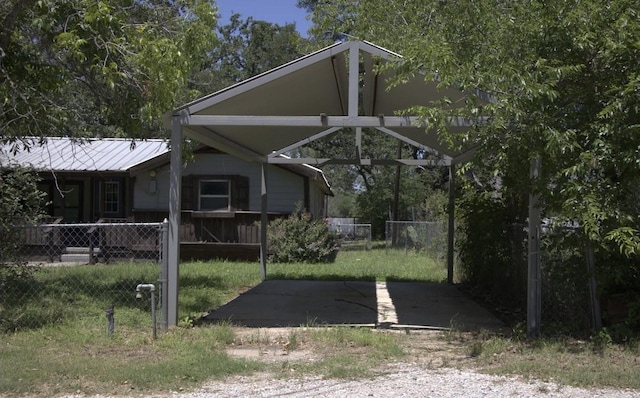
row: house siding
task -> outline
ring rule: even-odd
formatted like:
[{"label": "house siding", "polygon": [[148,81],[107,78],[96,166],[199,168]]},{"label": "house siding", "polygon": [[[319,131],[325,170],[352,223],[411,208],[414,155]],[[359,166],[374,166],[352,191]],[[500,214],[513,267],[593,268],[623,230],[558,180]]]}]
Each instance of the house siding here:
[{"label": "house siding", "polygon": [[[248,208],[243,210],[261,212],[261,164],[244,161],[226,154],[195,153],[195,160],[187,164],[183,172],[183,176],[208,175],[240,175],[249,178],[249,197]],[[268,194],[268,211],[275,213],[290,213],[296,210],[297,205],[305,206],[304,177],[273,165],[269,165],[267,174]],[[168,211],[169,195],[169,166],[164,166],[155,170],[157,176],[153,177],[147,172],[136,176],[134,198],[134,209],[138,211],[143,210],[153,210]],[[315,184],[311,184],[309,201],[310,207],[309,211],[315,215],[323,215],[322,200],[318,195],[323,196]]]}]

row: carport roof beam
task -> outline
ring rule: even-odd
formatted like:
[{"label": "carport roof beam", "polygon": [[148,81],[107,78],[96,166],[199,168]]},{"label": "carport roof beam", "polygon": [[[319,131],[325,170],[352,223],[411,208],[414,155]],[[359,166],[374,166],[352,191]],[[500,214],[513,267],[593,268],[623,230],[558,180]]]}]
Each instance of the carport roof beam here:
[{"label": "carport roof beam", "polygon": [[417,121],[417,117],[401,116],[383,117],[361,116],[352,117],[348,116],[326,116],[322,115],[314,116],[256,116],[234,115],[188,115],[183,120],[183,125],[194,126],[271,126],[322,127],[404,127],[415,126]]},{"label": "carport roof beam", "polygon": [[[420,117],[415,116],[327,116],[323,115],[313,116],[265,116],[231,115],[188,115],[181,119],[182,124],[188,126],[279,126],[316,127],[420,127],[423,123]],[[468,127],[473,125],[473,121],[462,117],[448,117],[448,125],[454,127]]]},{"label": "carport roof beam", "polygon": [[434,159],[370,159],[366,158],[358,159],[346,159],[324,158],[269,158],[267,163],[274,164],[305,164],[317,166],[322,166],[330,164],[339,165],[352,165],[356,164],[361,165],[394,165],[417,166],[448,166],[451,164],[449,159],[442,159],[438,160]]},{"label": "carport roof beam", "polygon": [[264,156],[218,134],[210,128],[203,126],[189,126],[189,128],[184,131],[186,135],[205,145],[212,147],[232,155],[248,161],[263,160]]},{"label": "carport roof beam", "polygon": [[268,155],[269,158],[275,158],[287,152],[310,143],[316,140],[332,134],[342,129],[338,127],[334,127],[329,129],[325,130],[320,133],[314,135],[297,142],[291,145],[276,151]]},{"label": "carport roof beam", "polygon": [[424,150],[425,151],[432,154],[443,157],[444,159],[448,161],[447,166],[451,161],[451,157],[440,153],[434,149],[430,147],[415,141],[406,137],[405,136],[387,128],[380,127],[376,129],[378,130],[408,144]]}]

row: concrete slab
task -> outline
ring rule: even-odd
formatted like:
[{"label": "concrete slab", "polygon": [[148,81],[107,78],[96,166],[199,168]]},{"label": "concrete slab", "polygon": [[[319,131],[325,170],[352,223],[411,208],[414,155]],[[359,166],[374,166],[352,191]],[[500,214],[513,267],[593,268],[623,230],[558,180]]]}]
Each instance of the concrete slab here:
[{"label": "concrete slab", "polygon": [[454,329],[463,331],[486,330],[503,331],[507,326],[487,310],[471,299],[454,285],[433,283],[397,282],[387,282],[387,289],[396,309],[398,321],[397,326],[417,326],[438,329]]},{"label": "concrete slab", "polygon": [[263,282],[207,315],[204,320],[215,321],[229,321],[234,324],[251,327],[273,327],[296,326],[315,324],[336,324],[375,325],[377,321],[375,283],[358,281],[350,282],[270,280]]},{"label": "concrete slab", "polygon": [[208,314],[204,320],[213,322],[228,321],[234,324],[249,327],[293,327],[309,325],[340,325],[401,328],[447,329],[452,328],[466,331],[479,329],[502,330],[506,326],[488,311],[470,299],[453,285],[430,283],[398,282],[352,281],[320,281],[270,280],[262,283]]}]

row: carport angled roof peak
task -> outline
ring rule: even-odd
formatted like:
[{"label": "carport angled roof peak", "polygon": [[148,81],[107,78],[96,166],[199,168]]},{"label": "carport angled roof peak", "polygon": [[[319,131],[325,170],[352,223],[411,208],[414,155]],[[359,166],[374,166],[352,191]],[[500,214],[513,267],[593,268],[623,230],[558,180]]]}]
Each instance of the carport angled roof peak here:
[{"label": "carport angled roof peak", "polygon": [[[293,60],[287,63],[247,79],[210,94],[204,96],[180,107],[175,110],[174,114],[178,113],[182,110],[186,110],[192,113],[202,112],[207,107],[223,101],[228,97],[237,95],[244,91],[279,78],[286,74],[291,74],[308,67],[313,64],[320,62],[328,58],[332,58],[334,63],[337,58],[344,58],[344,53],[350,49],[353,43],[355,43],[360,50],[386,59],[401,58],[403,56],[366,41],[362,42],[337,42],[324,48]],[[318,75],[310,80],[318,81]],[[323,112],[316,112],[311,115],[317,115]]]},{"label": "carport angled roof peak", "polygon": [[[203,143],[248,160],[275,163],[283,161],[277,155],[344,128],[373,128],[413,145],[439,154],[444,164],[449,164],[466,151],[455,150],[442,143],[436,133],[420,125],[416,116],[397,116],[399,112],[414,106],[428,106],[446,97],[453,103],[461,103],[468,94],[453,87],[440,87],[436,81],[426,81],[424,75],[416,76],[404,85],[392,86],[390,82],[393,71],[379,71],[375,65],[380,62],[391,62],[402,57],[396,53],[363,40],[337,43],[234,85],[191,102],[166,115],[166,122],[171,116],[177,117],[185,134]],[[460,120],[449,128],[453,133],[466,131],[470,125],[468,121]],[[324,160],[299,159],[303,163],[322,164]]]}]

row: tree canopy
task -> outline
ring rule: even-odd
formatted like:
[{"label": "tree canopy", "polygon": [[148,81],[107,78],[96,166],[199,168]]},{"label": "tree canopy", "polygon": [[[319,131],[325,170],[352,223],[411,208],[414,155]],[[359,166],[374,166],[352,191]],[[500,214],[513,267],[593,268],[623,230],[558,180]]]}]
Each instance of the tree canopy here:
[{"label": "tree canopy", "polygon": [[193,70],[199,68],[207,51],[216,45],[216,9],[212,1],[192,0],[170,1],[94,0],[8,0],[0,4],[0,98],[0,129],[4,141],[14,141],[20,137],[63,135],[76,137],[109,135],[113,136],[142,137],[157,133],[161,113],[197,95],[187,90],[186,82]]},{"label": "tree canopy", "polygon": [[235,14],[231,16],[229,24],[218,27],[217,32],[219,39],[217,45],[210,48],[207,54],[206,59],[191,79],[191,86],[201,92],[213,92],[232,85],[289,62],[302,55],[300,48],[305,42],[295,28],[295,24],[287,24],[283,26],[253,19],[251,16],[243,20],[241,14]]},{"label": "tree canopy", "polygon": [[[441,85],[456,85],[470,93],[464,112],[465,116],[487,115],[490,121],[460,138],[449,135],[442,121],[447,114],[439,104],[417,110],[439,131],[441,139],[455,146],[461,141],[477,143],[481,148],[473,167],[488,178],[502,177],[501,194],[526,195],[532,189],[541,194],[546,214],[579,220],[591,238],[627,254],[638,253],[640,163],[638,153],[640,146],[639,122],[640,92],[640,11],[636,1],[618,0],[609,2],[591,1],[474,1],[400,0],[320,1],[313,5],[316,38],[333,31],[335,37],[343,31],[360,39],[369,40],[405,55],[397,69],[400,83],[402,76],[426,73],[425,79],[437,78]],[[531,188],[529,180],[529,161],[535,158],[541,158],[543,173],[537,184]],[[475,88],[489,94],[496,100],[487,106],[479,106],[473,95]]]}]

